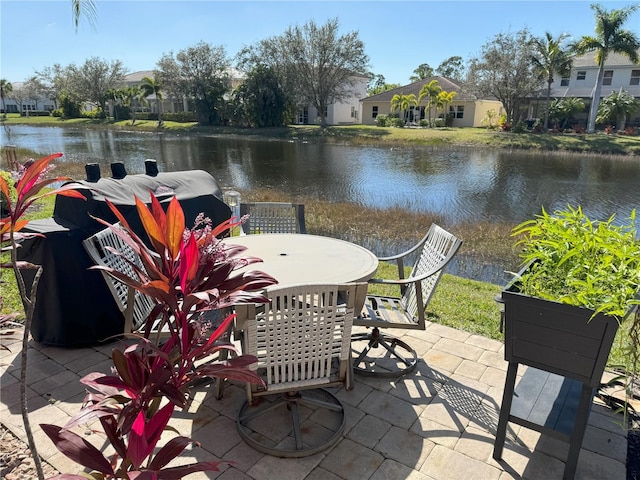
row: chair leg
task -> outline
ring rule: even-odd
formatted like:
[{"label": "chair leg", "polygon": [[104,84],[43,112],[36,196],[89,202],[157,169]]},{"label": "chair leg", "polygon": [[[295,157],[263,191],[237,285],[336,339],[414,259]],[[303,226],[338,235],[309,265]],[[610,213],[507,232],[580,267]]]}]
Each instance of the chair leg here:
[{"label": "chair leg", "polygon": [[[315,454],[331,446],[340,439],[346,425],[346,418],[343,405],[335,395],[324,389],[314,389],[297,392],[289,392],[278,395],[274,401],[268,401],[260,405],[252,406],[246,401],[238,413],[236,423],[239,434],[248,445],[261,452],[274,456],[299,458]],[[323,413],[320,418],[331,419],[331,425],[322,424],[323,428],[318,429],[308,413],[305,417],[301,418],[302,407],[317,409],[323,409],[330,413],[330,417]],[[276,425],[269,426],[269,422],[278,418],[288,418],[290,422],[289,432],[284,438],[271,436],[279,430],[283,433]]]},{"label": "chair leg", "polygon": [[[386,377],[396,377],[407,374],[414,370],[417,364],[418,358],[416,351],[409,345],[396,337],[382,334],[378,327],[374,327],[370,333],[361,333],[352,335],[351,339],[353,348],[355,342],[366,342],[366,346],[362,349],[353,362],[353,368],[356,373],[369,376]],[[372,361],[374,369],[369,369],[360,365],[365,362],[370,351],[381,346],[388,353],[386,358],[396,363],[396,367],[386,368],[376,363],[375,357]],[[358,352],[357,348],[352,349]]]}]

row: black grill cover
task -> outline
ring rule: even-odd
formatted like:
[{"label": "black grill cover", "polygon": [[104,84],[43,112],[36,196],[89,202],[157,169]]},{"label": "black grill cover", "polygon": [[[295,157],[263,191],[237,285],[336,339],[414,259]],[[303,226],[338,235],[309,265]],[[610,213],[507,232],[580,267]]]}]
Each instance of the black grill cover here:
[{"label": "black grill cover", "polygon": [[[231,210],[222,200],[222,193],[215,179],[205,171],[189,171],[160,173],[154,177],[143,175],[129,175],[121,179],[102,178],[96,182],[78,182],[92,189],[81,191],[88,201],[58,195],[55,204],[53,218],[30,222],[26,230],[44,235],[24,242],[18,251],[20,259],[43,266],[43,273],[38,286],[36,306],[31,331],[34,340],[43,344],[68,347],[92,345],[110,340],[123,332],[124,320],[100,272],[87,269],[93,265],[81,242],[104,227],[89,215],[113,222],[117,221],[104,200],[108,199],[118,207],[137,234],[144,236],[135,206],[135,195],[149,205],[151,190],[165,207],[175,194],[184,209],[187,227],[191,227],[197,215],[202,212],[216,225],[231,217]],[[25,276],[29,288],[33,281],[34,272],[28,270]]]}]

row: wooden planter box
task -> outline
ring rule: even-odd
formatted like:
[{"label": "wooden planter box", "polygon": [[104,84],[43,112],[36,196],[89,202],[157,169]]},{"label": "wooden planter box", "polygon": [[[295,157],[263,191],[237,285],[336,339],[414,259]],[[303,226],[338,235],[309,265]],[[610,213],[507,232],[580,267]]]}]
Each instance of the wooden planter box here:
[{"label": "wooden planter box", "polygon": [[619,324],[615,317],[599,314],[592,318],[593,310],[527,296],[517,292],[517,283],[507,287],[501,294],[504,304],[505,352],[505,360],[530,366],[576,380],[592,387],[599,385]]},{"label": "wooden planter box", "polygon": [[[509,362],[494,449],[493,459],[501,460],[506,436],[507,423],[512,422],[570,443],[563,478],[569,480],[574,478],[594,393],[599,385],[619,324],[618,318],[602,314],[593,315],[593,310],[527,296],[519,292],[517,280],[506,286],[502,293],[505,346],[505,360]],[[527,369],[516,390],[515,386],[519,364],[523,364],[534,368]],[[526,271],[526,265],[519,275]]]}]

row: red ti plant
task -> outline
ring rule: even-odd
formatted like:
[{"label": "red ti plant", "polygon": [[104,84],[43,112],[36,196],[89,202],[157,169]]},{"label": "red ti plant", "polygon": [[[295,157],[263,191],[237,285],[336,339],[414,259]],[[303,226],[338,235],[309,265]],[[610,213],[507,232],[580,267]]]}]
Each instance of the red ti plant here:
[{"label": "red ti plant", "polygon": [[[62,453],[78,463],[94,471],[92,478],[159,479],[176,479],[197,471],[217,470],[220,462],[200,462],[183,466],[167,467],[192,441],[183,435],[173,438],[154,454],[154,450],[175,409],[185,407],[189,396],[189,386],[196,378],[207,377],[230,378],[246,382],[261,383],[260,377],[246,367],[257,361],[255,357],[244,355],[214,362],[196,363],[222,351],[235,350],[232,344],[220,341],[236,315],[228,315],[212,333],[208,333],[207,322],[200,319],[203,312],[224,309],[238,303],[248,302],[259,303],[269,301],[261,292],[263,288],[278,282],[267,274],[256,271],[236,272],[240,268],[259,261],[256,257],[239,257],[244,248],[220,241],[218,237],[237,224],[229,220],[213,229],[209,220],[199,216],[193,229],[185,228],[184,213],[177,199],[173,198],[165,212],[156,197],[151,193],[151,208],[136,197],[137,211],[149,240],[150,247],[135,233],[114,205],[109,202],[109,206],[119,221],[119,225],[113,225],[101,220],[135,251],[142,263],[144,270],[130,262],[138,278],[132,278],[107,267],[99,267],[122,282],[155,299],[159,303],[149,316],[144,337],[136,344],[122,350],[113,348],[113,374],[90,373],[80,381],[93,390],[85,399],[85,407],[62,428],[46,424],[40,425]],[[115,452],[109,459],[70,428],[95,419],[99,421]],[[171,335],[158,346],[149,340],[150,324],[161,315]],[[58,478],[86,478],[67,474]]]},{"label": "red ti plant", "polygon": [[[42,273],[42,267],[28,262],[18,261],[17,250],[22,240],[39,235],[34,233],[26,233],[22,231],[28,222],[23,217],[28,208],[35,202],[44,197],[57,194],[86,199],[83,195],[75,189],[84,187],[77,184],[67,184],[59,188],[43,192],[43,189],[54,183],[72,180],[67,177],[44,179],[45,174],[53,167],[50,163],[53,159],[61,157],[63,153],[56,153],[32,162],[28,167],[20,165],[19,178],[15,185],[16,195],[12,198],[10,184],[0,175],[0,200],[8,216],[0,218],[0,251],[10,253],[10,261],[0,263],[0,268],[9,268],[13,270],[21,299],[25,309],[25,322],[22,341],[20,383],[21,411],[29,446],[33,457],[39,479],[45,479],[30,425],[28,414],[26,391],[26,375],[29,332],[33,317],[38,283]],[[22,274],[22,269],[37,269],[30,291],[28,291]],[[14,315],[0,315],[0,326],[13,319]],[[0,295],[0,306],[3,299]]]}]

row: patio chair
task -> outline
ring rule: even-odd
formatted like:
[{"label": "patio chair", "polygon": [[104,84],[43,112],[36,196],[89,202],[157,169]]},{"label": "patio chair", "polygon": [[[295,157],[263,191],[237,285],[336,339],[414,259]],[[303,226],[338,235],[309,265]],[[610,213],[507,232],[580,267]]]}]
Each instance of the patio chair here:
[{"label": "patio chair", "polygon": [[[265,387],[261,388],[254,384],[247,384],[247,400],[238,413],[237,426],[240,436],[253,448],[264,453],[281,457],[302,457],[317,453],[329,447],[339,439],[345,427],[345,414],[343,404],[324,387],[343,386],[348,390],[352,388],[350,338],[355,305],[363,301],[367,285],[363,282],[338,285],[309,284],[286,287],[272,287],[266,291],[271,303],[263,305],[238,305],[236,309],[238,328],[243,330],[243,353],[257,356],[258,362],[252,367],[264,379]],[[255,397],[262,397],[259,403]]]},{"label": "patio chair", "polygon": [[[100,270],[117,305],[124,317],[123,335],[134,334],[144,335],[147,321],[157,303],[154,299],[133,288],[126,285],[110,275],[106,271]],[[133,278],[137,277],[133,268],[125,259],[111,251],[108,246],[122,253],[139,268],[144,271],[144,267],[138,255],[110,228],[106,228],[83,240],[84,248],[95,263],[115,269]],[[161,316],[152,321],[148,338],[157,345],[171,334],[168,327]],[[230,312],[213,310],[203,313],[214,324],[222,319]],[[214,397],[219,400],[223,394],[223,378],[215,379]],[[219,360],[227,359],[228,352],[224,349],[220,354]],[[198,380],[193,384],[201,385],[212,380]],[[228,341],[230,332],[227,332],[222,341]]]},{"label": "patio chair", "polygon": [[[368,294],[362,312],[354,321],[354,325],[372,328],[370,332],[355,333],[352,337],[352,348],[355,352],[354,371],[361,374],[387,377],[398,376],[408,373],[414,369],[418,359],[416,351],[404,341],[381,332],[380,328],[413,329],[426,329],[425,314],[426,308],[445,269],[463,242],[434,223],[420,242],[407,251],[397,255],[388,257],[379,257],[380,261],[396,262],[398,267],[398,279],[370,279],[369,284],[399,285],[401,297],[372,295]],[[419,255],[409,276],[405,279],[404,258],[411,255]],[[383,347],[382,356],[374,355],[379,347]]]},{"label": "patio chair", "polygon": [[244,234],[276,233],[306,233],[304,204],[292,203],[270,202],[255,202],[251,203],[241,203],[240,210],[241,216],[249,214],[249,219],[242,226]]},{"label": "patio chair", "polygon": [[[95,264],[112,268],[133,278],[137,278],[134,269],[125,259],[111,251],[108,246],[121,253],[144,272],[144,268],[140,259],[130,246],[125,243],[111,228],[106,228],[83,240],[83,246]],[[124,325],[123,334],[136,333],[142,334],[150,314],[157,303],[154,299],[123,283],[110,275],[106,271],[100,270],[117,305],[124,317]],[[167,337],[169,330],[163,327],[161,319],[157,319],[152,325],[149,337],[158,343],[162,337]]]}]

